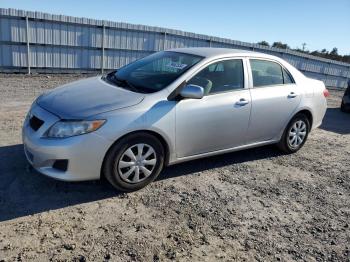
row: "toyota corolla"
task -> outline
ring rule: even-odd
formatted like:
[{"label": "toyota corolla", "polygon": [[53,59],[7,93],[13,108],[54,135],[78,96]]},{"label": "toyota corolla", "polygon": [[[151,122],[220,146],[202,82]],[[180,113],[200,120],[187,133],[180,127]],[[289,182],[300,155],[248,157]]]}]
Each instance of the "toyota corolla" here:
[{"label": "toyota corolla", "polygon": [[31,107],[23,125],[23,143],[26,156],[31,165],[39,172],[55,179],[70,181],[93,180],[105,176],[112,185],[119,190],[128,191],[140,189],[155,179],[165,166],[185,161],[270,144],[275,144],[286,153],[293,153],[299,150],[306,142],[309,132],[320,125],[326,112],[328,91],[322,82],[308,78],[287,62],[275,56],[241,50],[213,48],[184,48],[158,52],[136,61],[106,75],[89,78],[59,87],[38,97]]}]

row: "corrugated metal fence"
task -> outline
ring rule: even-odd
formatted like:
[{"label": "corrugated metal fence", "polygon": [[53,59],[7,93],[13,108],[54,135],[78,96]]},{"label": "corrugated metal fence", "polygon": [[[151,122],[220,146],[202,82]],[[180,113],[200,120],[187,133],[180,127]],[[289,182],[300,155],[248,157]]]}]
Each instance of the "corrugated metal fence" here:
[{"label": "corrugated metal fence", "polygon": [[159,50],[182,47],[217,47],[234,48],[257,51],[282,57],[310,77],[324,81],[326,86],[337,87],[344,87],[350,77],[350,64],[335,61],[316,57],[288,50],[267,47],[255,44],[163,28],[74,17],[36,12],[0,8],[0,72],[41,72],[45,73],[101,71],[117,68]]}]

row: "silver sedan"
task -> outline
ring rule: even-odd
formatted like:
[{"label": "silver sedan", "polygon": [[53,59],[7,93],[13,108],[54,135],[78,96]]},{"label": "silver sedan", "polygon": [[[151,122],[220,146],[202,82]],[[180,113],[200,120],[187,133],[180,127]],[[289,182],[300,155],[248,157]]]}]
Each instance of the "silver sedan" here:
[{"label": "silver sedan", "polygon": [[155,53],[125,66],[106,75],[86,79],[71,83],[55,89],[38,97],[31,107],[23,126],[23,140],[26,156],[31,165],[41,173],[59,180],[76,181],[98,179],[103,175],[119,190],[128,191],[140,189],[155,179],[165,166],[185,161],[268,144],[277,144],[280,149],[287,153],[297,152],[306,142],[309,132],[320,125],[326,110],[328,92],[322,81],[309,79],[287,62],[277,57],[259,53],[240,50],[212,48],[184,48]]}]

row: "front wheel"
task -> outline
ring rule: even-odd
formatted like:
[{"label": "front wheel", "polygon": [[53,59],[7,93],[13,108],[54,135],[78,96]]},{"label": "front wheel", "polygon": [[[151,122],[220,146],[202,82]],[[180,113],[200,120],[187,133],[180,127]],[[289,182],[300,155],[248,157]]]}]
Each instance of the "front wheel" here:
[{"label": "front wheel", "polygon": [[122,140],[116,143],[107,154],[104,164],[104,174],[107,179],[116,189],[127,192],[134,191],[142,188],[156,179],[163,167],[164,163],[164,148],[157,138],[147,133],[136,133],[122,139]]},{"label": "front wheel", "polygon": [[292,153],[296,152],[303,146],[307,139],[308,135],[310,131],[310,124],[308,118],[303,114],[298,114],[289,122],[278,145],[279,148],[286,153]]}]

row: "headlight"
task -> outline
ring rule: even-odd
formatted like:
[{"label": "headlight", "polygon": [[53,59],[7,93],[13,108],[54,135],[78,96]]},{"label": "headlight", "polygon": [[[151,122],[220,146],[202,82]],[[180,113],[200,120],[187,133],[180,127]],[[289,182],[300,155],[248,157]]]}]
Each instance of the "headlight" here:
[{"label": "headlight", "polygon": [[105,122],[105,120],[93,120],[91,121],[61,121],[57,122],[47,131],[46,136],[52,138],[62,138],[80,135],[92,132],[96,130],[102,126]]}]

